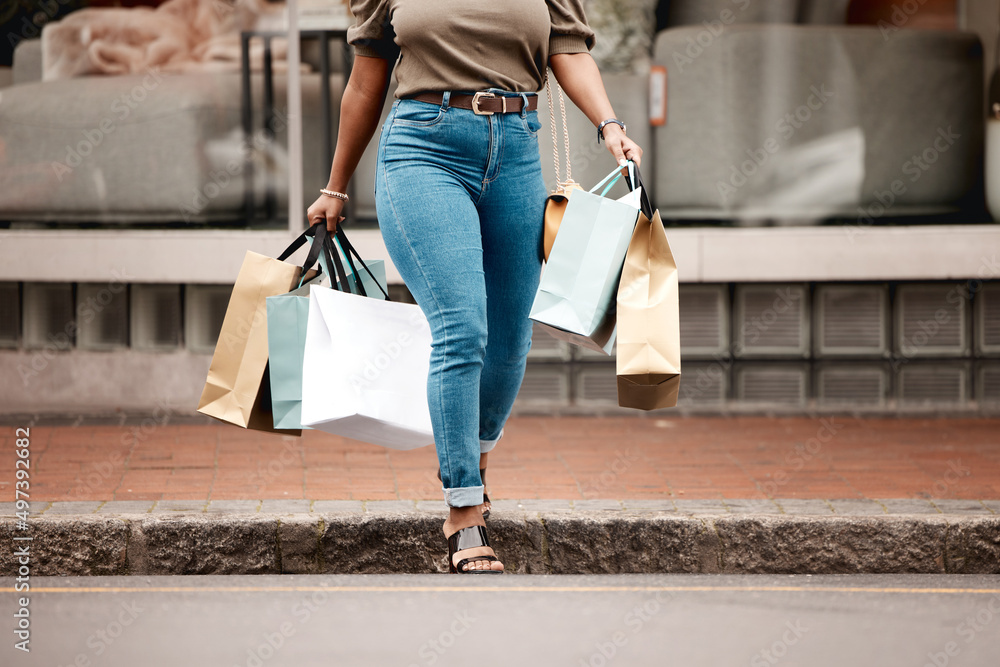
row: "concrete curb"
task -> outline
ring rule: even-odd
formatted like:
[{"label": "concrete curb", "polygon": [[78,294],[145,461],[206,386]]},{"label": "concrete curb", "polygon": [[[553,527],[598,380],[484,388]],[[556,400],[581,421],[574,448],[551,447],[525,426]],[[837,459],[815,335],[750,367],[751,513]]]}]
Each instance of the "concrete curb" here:
[{"label": "concrete curb", "polygon": [[[703,512],[656,509],[625,509],[619,501],[593,501],[595,508],[575,508],[566,501],[546,501],[546,510],[530,509],[514,501],[500,501],[488,523],[492,541],[509,572],[534,574],[709,573],[831,574],[836,573],[1000,573],[1000,517],[992,512],[844,514],[734,512],[705,506]],[[444,511],[417,507],[423,503],[393,501],[393,507],[352,511],[355,502],[343,501],[343,511],[209,511],[189,509],[179,502],[177,511],[57,512],[29,518],[29,530],[18,530],[15,517],[0,516],[0,539],[16,548],[30,543],[30,575],[40,576],[210,574],[422,573],[447,571],[446,548],[440,528]],[[11,548],[0,554],[0,576],[16,576],[19,565]],[[13,541],[14,536],[31,536],[31,541]]]}]

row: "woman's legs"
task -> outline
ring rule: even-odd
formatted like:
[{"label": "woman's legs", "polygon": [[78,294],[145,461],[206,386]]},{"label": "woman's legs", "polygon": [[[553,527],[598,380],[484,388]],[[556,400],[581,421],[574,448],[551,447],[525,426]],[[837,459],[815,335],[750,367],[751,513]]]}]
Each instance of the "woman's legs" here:
[{"label": "woman's legs", "polygon": [[[397,148],[390,141],[380,165],[377,187],[378,214],[382,234],[392,260],[427,318],[433,335],[428,381],[428,400],[446,501],[453,508],[481,505],[483,486],[479,475],[478,402],[480,379],[487,340],[487,309],[478,214],[466,188],[452,173],[421,157],[419,151],[399,151],[408,156],[404,162],[392,160]],[[397,127],[389,126],[390,140]]]},{"label": "woman's legs", "polygon": [[[505,153],[505,166],[498,178],[487,188],[479,205],[483,250],[483,260],[489,333],[480,386],[480,451],[487,454],[496,445],[522,383],[527,355],[531,345],[532,325],[528,315],[538,286],[541,269],[540,253],[545,192],[540,173],[531,168],[539,161],[537,149],[524,157]],[[518,136],[509,130],[504,140],[510,142]]]},{"label": "woman's legs", "polygon": [[[486,117],[455,108],[435,114],[435,107],[407,101],[401,108],[398,102],[384,127],[380,143],[376,196],[380,226],[391,258],[429,320],[433,338],[428,387],[428,399],[446,500],[453,510],[444,527],[446,536],[466,526],[481,525],[482,481],[479,474],[480,455],[489,451],[499,438],[523,377],[525,356],[530,346],[531,326],[527,318],[540,272],[541,213],[545,191],[540,176],[537,143],[524,116]],[[488,547],[463,550],[461,558],[493,554]],[[471,569],[503,569],[499,562],[475,561]]]}]

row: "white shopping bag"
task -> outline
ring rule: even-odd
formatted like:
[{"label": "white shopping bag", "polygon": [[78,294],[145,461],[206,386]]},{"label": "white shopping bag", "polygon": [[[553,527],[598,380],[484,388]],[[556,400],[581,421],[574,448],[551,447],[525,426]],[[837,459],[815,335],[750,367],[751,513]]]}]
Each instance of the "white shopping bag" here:
[{"label": "white shopping bag", "polygon": [[302,424],[319,430],[394,449],[407,450],[434,443],[426,391],[432,335],[426,318],[418,306],[363,297],[314,285],[310,289],[309,312],[303,360],[302,389]]}]

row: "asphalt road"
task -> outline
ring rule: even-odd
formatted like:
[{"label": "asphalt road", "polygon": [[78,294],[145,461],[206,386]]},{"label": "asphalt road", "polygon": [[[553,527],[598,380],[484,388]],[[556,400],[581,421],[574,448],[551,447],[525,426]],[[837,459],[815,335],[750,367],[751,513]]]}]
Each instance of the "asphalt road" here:
[{"label": "asphalt road", "polygon": [[21,593],[13,593],[14,579],[0,579],[0,617],[6,625],[0,665],[171,667],[260,667],[330,665],[592,666],[627,665],[729,666],[926,666],[1000,666],[1000,576],[942,575],[758,576],[682,575],[575,576],[294,576],[250,576],[32,578],[28,601],[30,654],[14,649]]}]

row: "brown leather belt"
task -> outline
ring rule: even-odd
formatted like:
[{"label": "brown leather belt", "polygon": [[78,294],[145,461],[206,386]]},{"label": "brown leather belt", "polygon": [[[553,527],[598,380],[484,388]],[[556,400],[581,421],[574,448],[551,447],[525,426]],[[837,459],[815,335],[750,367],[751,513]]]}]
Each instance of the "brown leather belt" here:
[{"label": "brown leather belt", "polygon": [[[504,96],[486,92],[478,92],[474,94],[451,94],[449,101],[449,106],[471,110],[478,115],[492,115],[496,113],[502,113],[521,112],[524,102],[523,97]],[[441,105],[443,97],[443,93],[424,93],[409,98],[416,100]],[[528,94],[527,112],[537,110],[538,99],[536,94]]]}]

